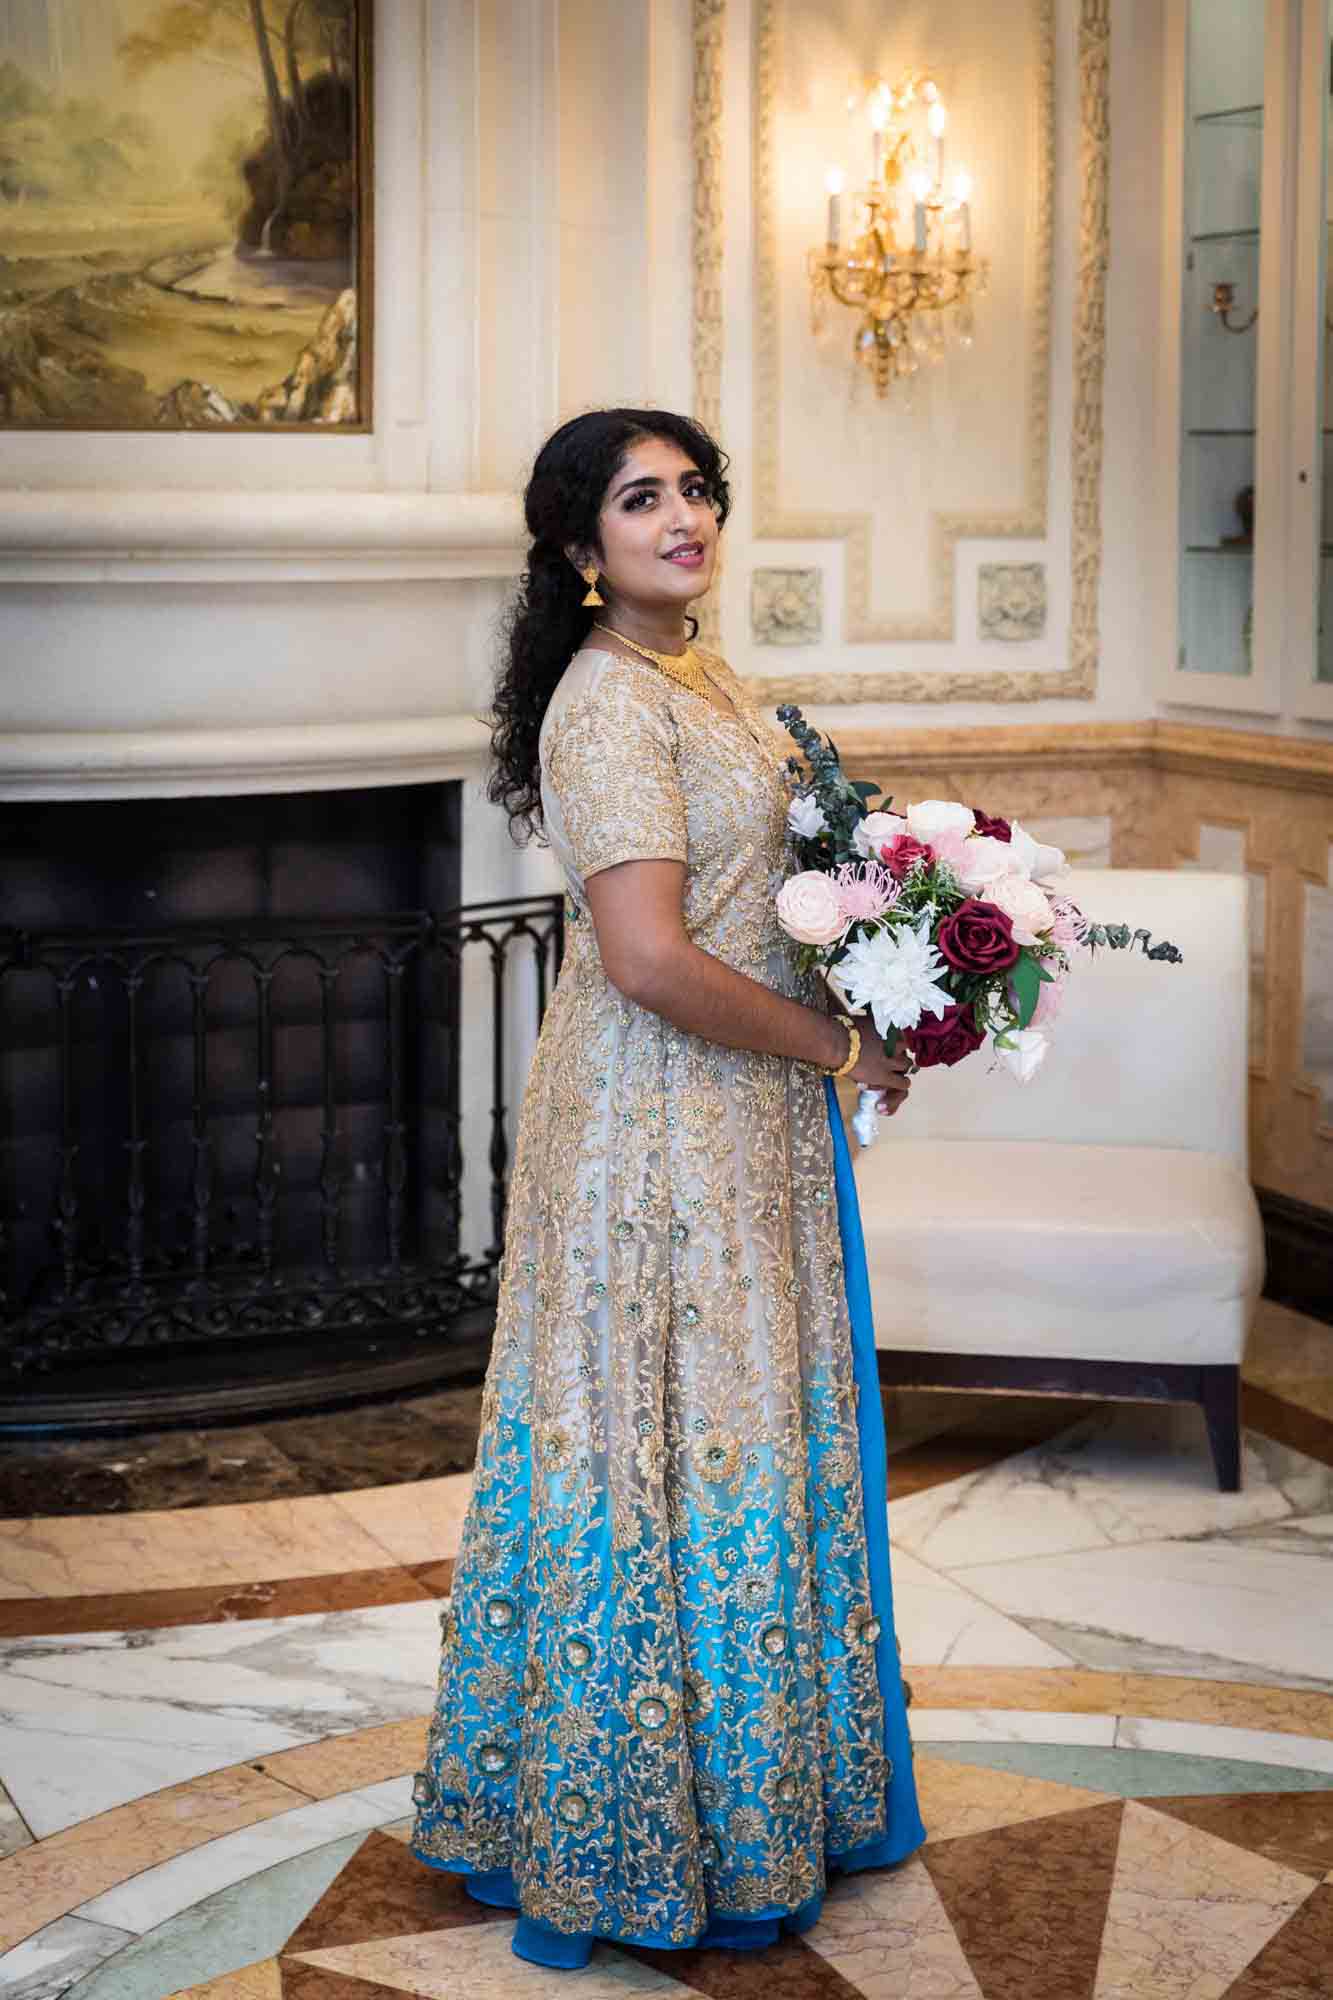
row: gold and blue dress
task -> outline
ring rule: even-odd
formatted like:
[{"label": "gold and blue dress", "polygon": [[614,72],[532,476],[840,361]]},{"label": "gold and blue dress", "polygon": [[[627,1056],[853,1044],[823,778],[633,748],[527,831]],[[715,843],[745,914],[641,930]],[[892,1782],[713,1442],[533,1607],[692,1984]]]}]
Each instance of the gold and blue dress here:
[{"label": "gold and blue dress", "polygon": [[896,1863],[923,1841],[892,1619],[882,1417],[855,1189],[833,1084],[807,1063],[704,1041],[623,996],[603,972],[585,890],[593,872],[632,858],[685,862],[684,923],[699,947],[781,993],[821,1005],[817,976],[798,972],[773,904],[788,868],[786,743],[721,660],[705,657],[738,714],[730,718],[647,663],[586,647],[566,668],[541,726],[543,825],[566,880],[567,950],[531,1065],[516,1136],[493,1349],[486,1379],[474,1482],[443,1627],[439,1693],[415,1790],[414,1853],[429,1865],[464,1873],[475,1896],[522,1912],[514,1949],[548,1963],[582,1964],[595,1937],[663,1946],[760,1943],[815,1921],[829,1872]]}]

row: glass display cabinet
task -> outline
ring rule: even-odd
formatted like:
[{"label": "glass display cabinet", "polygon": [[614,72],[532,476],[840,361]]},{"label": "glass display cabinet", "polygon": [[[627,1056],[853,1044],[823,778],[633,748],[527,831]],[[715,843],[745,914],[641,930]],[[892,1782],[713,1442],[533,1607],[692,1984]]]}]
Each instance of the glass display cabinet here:
[{"label": "glass display cabinet", "polygon": [[1329,361],[1327,275],[1331,0],[1169,0],[1166,59],[1168,90],[1166,319],[1176,336],[1164,341],[1162,399],[1169,434],[1178,440],[1173,574],[1163,582],[1164,614],[1171,634],[1162,668],[1165,700],[1250,713],[1333,719],[1333,492],[1324,473],[1333,474],[1333,403],[1326,394]]}]

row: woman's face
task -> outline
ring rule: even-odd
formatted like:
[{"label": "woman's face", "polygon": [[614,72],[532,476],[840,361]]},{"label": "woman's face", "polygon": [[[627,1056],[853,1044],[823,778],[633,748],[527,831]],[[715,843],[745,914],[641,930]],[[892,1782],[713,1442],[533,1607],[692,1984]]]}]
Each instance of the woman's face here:
[{"label": "woman's face", "polygon": [[719,529],[704,477],[695,464],[674,442],[659,438],[636,440],[609,484],[599,516],[602,588],[609,601],[645,608],[668,609],[686,605],[707,591],[714,572]]}]

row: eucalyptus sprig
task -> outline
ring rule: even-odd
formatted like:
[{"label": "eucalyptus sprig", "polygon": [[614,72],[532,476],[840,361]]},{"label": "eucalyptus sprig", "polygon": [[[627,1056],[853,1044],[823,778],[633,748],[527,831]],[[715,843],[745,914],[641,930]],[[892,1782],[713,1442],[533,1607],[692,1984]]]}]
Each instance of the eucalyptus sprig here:
[{"label": "eucalyptus sprig", "polygon": [[1129,926],[1089,924],[1084,943],[1091,952],[1100,946],[1119,951],[1140,944],[1147,959],[1175,964],[1183,963],[1183,954],[1172,943],[1164,941],[1152,946],[1150,932],[1142,928],[1131,931]]},{"label": "eucalyptus sprig", "polygon": [[[804,857],[839,862],[859,858],[852,842],[856,827],[869,811],[867,801],[882,790],[874,780],[850,780],[843,771],[836,745],[808,724],[798,706],[786,703],[776,710],[777,717],[799,748],[808,768],[808,778],[799,758],[789,757],[786,766],[795,778],[806,778],[805,791],[816,801],[826,820],[826,830],[813,838],[797,837],[798,849],[806,851]],[[887,810],[892,801],[885,799],[881,809]]]}]

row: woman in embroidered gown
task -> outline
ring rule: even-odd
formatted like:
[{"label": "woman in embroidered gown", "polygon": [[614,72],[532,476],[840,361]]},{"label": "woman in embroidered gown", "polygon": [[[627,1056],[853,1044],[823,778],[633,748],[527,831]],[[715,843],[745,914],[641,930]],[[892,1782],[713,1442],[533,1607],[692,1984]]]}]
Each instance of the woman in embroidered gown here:
[{"label": "woman in embroidered gown", "polygon": [[[890,1606],[882,1425],[855,1193],[830,1073],[843,1070],[851,1042],[814,975],[798,974],[773,908],[786,868],[787,746],[721,659],[686,648],[687,606],[708,587],[729,499],[723,454],[692,421],[658,412],[597,411],[565,424],[540,452],[524,502],[532,543],[495,704],[493,798],[548,839],[566,877],[567,946],[526,1085],[513,1164],[493,1352],[486,1380],[474,1483],[443,1632],[439,1693],[416,1791],[415,1854],[429,1865],[460,1872],[479,1899],[520,1910],[514,1951],[548,1965],[586,1964],[593,1939],[755,1948],[816,1921],[828,1873],[899,1861],[922,1841]],[[851,1074],[896,1109],[908,1084],[869,1034]]]}]

